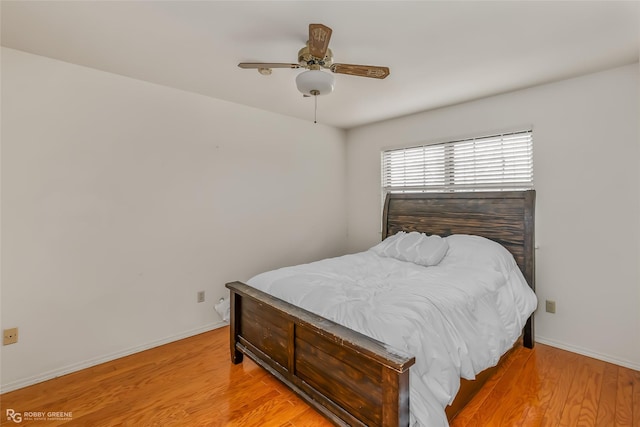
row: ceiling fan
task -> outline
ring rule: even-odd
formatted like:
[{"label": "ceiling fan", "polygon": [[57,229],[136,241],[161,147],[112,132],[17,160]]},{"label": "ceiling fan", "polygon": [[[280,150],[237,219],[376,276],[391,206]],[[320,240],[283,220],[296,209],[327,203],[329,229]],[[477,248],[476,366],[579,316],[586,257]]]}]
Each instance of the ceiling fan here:
[{"label": "ceiling fan", "polygon": [[[270,75],[273,68],[289,68],[293,69],[304,68],[308,70],[299,74],[296,78],[297,89],[306,96],[326,95],[333,91],[335,79],[331,73],[344,74],[355,76],[382,79],[386,78],[390,72],[388,67],[334,63],[332,51],[328,47],[332,33],[332,29],[322,24],[309,24],[309,38],[306,45],[298,51],[298,63],[238,63],[239,67],[245,69],[257,69],[262,75]],[[320,70],[327,69],[330,73]]]}]

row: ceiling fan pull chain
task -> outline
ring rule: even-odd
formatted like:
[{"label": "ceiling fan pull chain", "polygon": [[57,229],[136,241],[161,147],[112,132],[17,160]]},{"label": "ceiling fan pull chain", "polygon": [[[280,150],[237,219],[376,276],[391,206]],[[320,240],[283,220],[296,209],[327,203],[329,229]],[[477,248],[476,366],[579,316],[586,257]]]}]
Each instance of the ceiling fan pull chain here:
[{"label": "ceiling fan pull chain", "polygon": [[316,89],[314,89],[310,91],[310,93],[314,98],[314,123],[317,123],[317,99],[319,94],[320,96],[320,91]]}]

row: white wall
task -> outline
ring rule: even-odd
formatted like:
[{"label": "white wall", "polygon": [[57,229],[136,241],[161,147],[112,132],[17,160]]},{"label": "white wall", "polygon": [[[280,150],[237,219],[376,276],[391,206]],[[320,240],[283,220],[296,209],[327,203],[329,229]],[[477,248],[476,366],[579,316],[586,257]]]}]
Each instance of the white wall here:
[{"label": "white wall", "polygon": [[536,340],[640,370],[640,178],[640,168],[638,63],[589,75],[349,130],[347,147],[349,251],[358,251],[375,244],[380,239],[380,150],[385,147],[400,146],[465,137],[529,125],[533,125],[535,187],[537,192],[536,239],[539,249],[536,253],[537,289],[539,300],[552,299],[557,302],[557,313],[553,315],[538,309],[536,315]]},{"label": "white wall", "polygon": [[[224,282],[245,279],[266,269],[343,254],[346,249],[346,137],[343,131],[173,89],[3,48],[2,53],[2,328],[20,327],[19,343],[1,348],[2,392],[119,356],[222,325],[212,306],[227,293]],[[205,289],[207,301],[198,305],[195,293]]]}]

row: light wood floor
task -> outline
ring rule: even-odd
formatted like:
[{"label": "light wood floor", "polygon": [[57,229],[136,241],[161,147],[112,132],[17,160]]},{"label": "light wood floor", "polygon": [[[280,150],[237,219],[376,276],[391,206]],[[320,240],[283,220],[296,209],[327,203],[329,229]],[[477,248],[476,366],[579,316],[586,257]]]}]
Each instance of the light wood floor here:
[{"label": "light wood floor", "polygon": [[[246,358],[242,365],[232,365],[229,360],[228,327],[213,331],[120,359],[0,396],[1,425],[21,425],[54,426],[64,425],[95,426],[294,426],[322,427],[330,424],[266,372]],[[533,351],[521,348],[514,352],[498,372],[454,421],[452,427],[477,426],[640,426],[640,372],[634,371],[539,344]],[[7,408],[19,412],[71,412],[69,420],[30,421],[25,418],[18,424],[6,418]]]}]

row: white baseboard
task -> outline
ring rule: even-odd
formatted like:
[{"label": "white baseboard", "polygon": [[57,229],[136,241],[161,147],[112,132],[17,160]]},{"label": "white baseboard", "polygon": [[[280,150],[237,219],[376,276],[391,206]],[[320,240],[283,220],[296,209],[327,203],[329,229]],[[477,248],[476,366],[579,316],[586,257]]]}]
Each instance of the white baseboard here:
[{"label": "white baseboard", "polygon": [[535,337],[535,342],[547,345],[596,359],[600,360],[620,366],[638,371],[640,371],[640,364],[612,356],[591,351],[580,347],[558,342],[554,340],[538,336]]},{"label": "white baseboard", "polygon": [[210,323],[198,328],[187,331],[158,340],[100,357],[76,363],[27,378],[0,385],[0,393],[5,393],[45,381],[74,372],[130,355],[176,341],[206,332],[228,325],[228,323],[222,322]]}]

